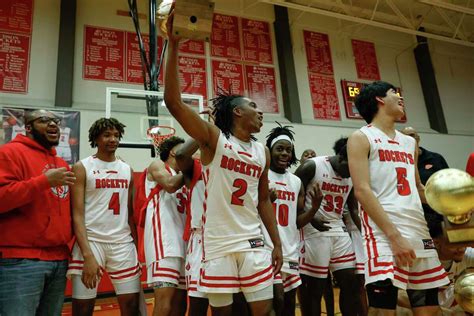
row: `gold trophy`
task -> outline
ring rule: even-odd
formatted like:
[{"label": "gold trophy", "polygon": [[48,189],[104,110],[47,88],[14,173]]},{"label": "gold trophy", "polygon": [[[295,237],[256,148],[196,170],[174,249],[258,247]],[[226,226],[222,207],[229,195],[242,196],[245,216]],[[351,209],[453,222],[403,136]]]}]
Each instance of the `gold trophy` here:
[{"label": "gold trophy", "polygon": [[457,169],[450,168],[438,171],[431,176],[426,183],[425,188],[425,193],[426,199],[431,208],[440,214],[445,216],[444,229],[448,239],[451,243],[464,242],[474,242],[474,218],[472,214],[474,210],[474,179],[467,173]]},{"label": "gold trophy", "polygon": [[469,268],[461,274],[457,279],[454,286],[454,290],[456,302],[467,312],[474,313],[474,269],[469,269]]},{"label": "gold trophy", "polygon": [[187,39],[209,41],[211,33],[214,8],[214,3],[207,0],[163,0],[158,7],[156,14],[160,35],[166,38],[167,36],[167,22],[171,9],[174,8],[174,15],[172,28],[174,35]]}]

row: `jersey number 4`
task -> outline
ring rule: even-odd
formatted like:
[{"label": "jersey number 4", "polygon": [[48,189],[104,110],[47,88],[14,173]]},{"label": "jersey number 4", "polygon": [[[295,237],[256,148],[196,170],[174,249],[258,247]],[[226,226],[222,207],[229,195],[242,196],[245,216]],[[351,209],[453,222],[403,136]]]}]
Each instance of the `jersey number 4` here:
[{"label": "jersey number 4", "polygon": [[396,169],[397,177],[397,188],[398,194],[402,196],[406,196],[411,194],[411,189],[409,183],[407,179],[407,172],[406,168],[400,167],[396,168],[394,169]]},{"label": "jersey number 4", "polygon": [[114,193],[113,193],[108,205],[108,209],[111,210],[113,210],[113,214],[115,215],[119,215],[120,213],[120,209],[119,194],[120,193],[116,192]]}]

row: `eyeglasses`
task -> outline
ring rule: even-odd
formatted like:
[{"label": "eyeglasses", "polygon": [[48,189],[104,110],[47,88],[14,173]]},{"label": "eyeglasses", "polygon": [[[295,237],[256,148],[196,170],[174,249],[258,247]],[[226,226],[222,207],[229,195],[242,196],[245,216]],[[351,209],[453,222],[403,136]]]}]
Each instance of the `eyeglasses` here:
[{"label": "eyeglasses", "polygon": [[36,121],[42,124],[44,124],[48,125],[52,122],[59,126],[61,125],[61,120],[60,118],[44,116],[40,116],[42,117],[38,117],[28,122],[30,124]]}]

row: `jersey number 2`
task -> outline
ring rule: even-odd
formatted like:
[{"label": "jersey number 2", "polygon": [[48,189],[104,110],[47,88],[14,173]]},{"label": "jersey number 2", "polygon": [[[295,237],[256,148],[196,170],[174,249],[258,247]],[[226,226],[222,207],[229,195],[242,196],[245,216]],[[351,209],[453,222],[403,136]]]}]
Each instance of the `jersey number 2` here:
[{"label": "jersey number 2", "polygon": [[113,214],[115,215],[119,215],[120,213],[120,209],[119,194],[120,193],[116,192],[114,193],[113,193],[108,205],[108,209],[111,210],[113,210]]},{"label": "jersey number 2", "polygon": [[407,171],[406,168],[398,167],[400,168],[394,168],[396,169],[397,177],[397,188],[398,194],[402,196],[406,196],[411,194],[411,191],[409,183],[407,179],[406,180],[407,175]]},{"label": "jersey number 2", "polygon": [[244,179],[236,178],[233,183],[233,187],[237,188],[237,190],[232,193],[231,202],[231,204],[241,206],[243,206],[245,200],[241,198],[246,192],[248,187],[247,183]]}]

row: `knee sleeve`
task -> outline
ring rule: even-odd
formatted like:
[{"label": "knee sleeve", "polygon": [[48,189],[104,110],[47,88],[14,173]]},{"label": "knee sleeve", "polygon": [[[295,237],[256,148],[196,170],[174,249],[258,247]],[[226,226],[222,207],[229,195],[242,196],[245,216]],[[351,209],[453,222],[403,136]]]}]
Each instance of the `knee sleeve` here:
[{"label": "knee sleeve", "polygon": [[395,310],[397,305],[397,301],[398,289],[392,283],[390,279],[386,279],[386,280],[374,282],[374,283],[367,284],[366,289],[370,308],[371,307],[383,309]]},{"label": "knee sleeve", "polygon": [[417,307],[432,306],[437,306],[439,305],[438,298],[438,288],[432,288],[434,289],[418,290],[407,290],[407,292],[410,302],[411,306],[415,308]]}]

